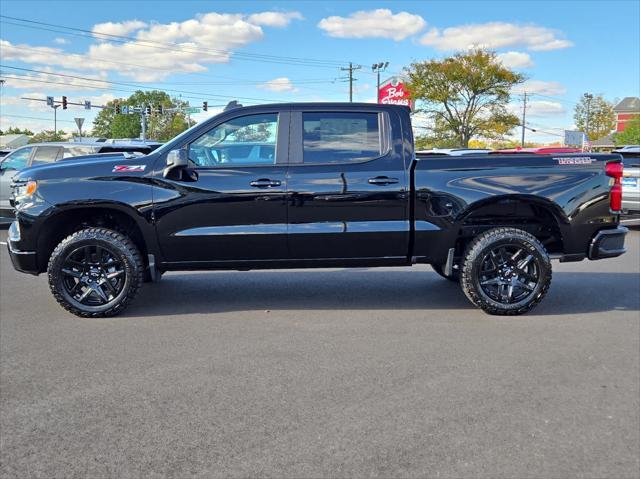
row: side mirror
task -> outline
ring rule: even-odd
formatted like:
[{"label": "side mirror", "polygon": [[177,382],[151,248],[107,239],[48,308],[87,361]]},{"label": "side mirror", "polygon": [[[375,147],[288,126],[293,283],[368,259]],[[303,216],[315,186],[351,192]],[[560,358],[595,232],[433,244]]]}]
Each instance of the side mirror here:
[{"label": "side mirror", "polygon": [[173,170],[187,167],[189,163],[188,152],[189,151],[185,148],[171,150],[167,155],[166,160],[166,166],[163,172],[163,176],[167,179]]},{"label": "side mirror", "polygon": [[186,148],[181,148],[172,150],[167,154],[166,163],[167,167],[175,168],[176,167],[184,167],[188,166],[189,159],[188,156],[188,152]]}]

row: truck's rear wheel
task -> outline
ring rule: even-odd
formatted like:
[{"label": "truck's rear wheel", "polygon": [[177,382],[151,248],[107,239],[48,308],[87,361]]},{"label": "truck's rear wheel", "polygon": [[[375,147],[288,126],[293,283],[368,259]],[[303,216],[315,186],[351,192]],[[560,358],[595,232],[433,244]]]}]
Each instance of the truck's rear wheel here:
[{"label": "truck's rear wheel", "polygon": [[461,285],[465,294],[474,304],[490,314],[499,315],[518,315],[528,312],[541,301],[549,289],[552,273],[550,260],[544,247],[535,237],[524,231],[514,228],[496,228],[485,232],[474,239],[467,247],[461,271]]},{"label": "truck's rear wheel", "polygon": [[49,261],[48,268],[49,286],[56,300],[66,309],[77,316],[86,317],[104,317],[113,316],[122,312],[134,298],[142,284],[144,269],[141,255],[133,242],[121,233],[103,228],[88,228],[74,233],[63,240],[54,250]]},{"label": "truck's rear wheel", "polygon": [[459,282],[460,278],[459,271],[455,270],[454,269],[451,275],[446,275],[442,266],[433,264],[431,266],[432,268],[437,274],[446,279],[453,282]]}]

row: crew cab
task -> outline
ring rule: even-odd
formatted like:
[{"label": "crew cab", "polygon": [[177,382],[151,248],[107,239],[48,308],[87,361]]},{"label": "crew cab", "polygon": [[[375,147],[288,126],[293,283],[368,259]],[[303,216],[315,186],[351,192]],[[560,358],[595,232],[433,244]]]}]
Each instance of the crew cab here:
[{"label": "crew cab", "polygon": [[16,219],[9,229],[8,249],[16,270],[34,274],[47,273],[52,294],[63,307],[78,316],[95,317],[117,315],[132,301],[144,281],[158,280],[163,272],[177,270],[405,266],[428,263],[443,277],[458,282],[471,302],[490,314],[511,315],[526,313],[543,299],[551,282],[551,258],[563,261],[596,260],[623,255],[626,228],[620,226],[622,164],[620,155],[589,154],[565,155],[432,155],[416,160],[409,109],[403,106],[348,103],[302,103],[229,108],[217,116],[192,127],[147,156],[131,159],[55,163],[19,171],[13,182]]}]

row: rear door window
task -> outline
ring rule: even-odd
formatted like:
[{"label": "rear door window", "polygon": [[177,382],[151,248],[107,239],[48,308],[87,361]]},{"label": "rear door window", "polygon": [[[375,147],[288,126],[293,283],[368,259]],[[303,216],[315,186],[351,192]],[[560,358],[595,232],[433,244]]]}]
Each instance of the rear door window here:
[{"label": "rear door window", "polygon": [[65,147],[63,151],[63,156],[64,158],[81,156],[93,154],[96,148],[88,146],[73,146],[71,147]]},{"label": "rear door window", "polygon": [[55,162],[61,152],[62,147],[54,146],[40,146],[36,148],[36,151],[32,160],[32,166],[48,163]]},{"label": "rear door window", "polygon": [[338,163],[358,161],[364,161],[376,158],[383,154],[383,140],[380,114],[373,112],[307,112],[303,114],[303,163],[315,164],[330,163]]}]

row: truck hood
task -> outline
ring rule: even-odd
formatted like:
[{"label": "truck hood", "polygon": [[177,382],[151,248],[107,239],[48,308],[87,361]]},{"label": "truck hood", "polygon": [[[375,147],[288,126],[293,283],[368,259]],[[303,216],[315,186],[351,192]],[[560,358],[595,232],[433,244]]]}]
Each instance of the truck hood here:
[{"label": "truck hood", "polygon": [[102,177],[109,176],[120,177],[129,175],[142,176],[150,171],[157,156],[149,155],[132,158],[126,158],[122,155],[115,156],[111,155],[105,156],[97,154],[63,160],[48,164],[34,166],[17,172],[13,177],[14,181],[42,180],[87,177]]}]

